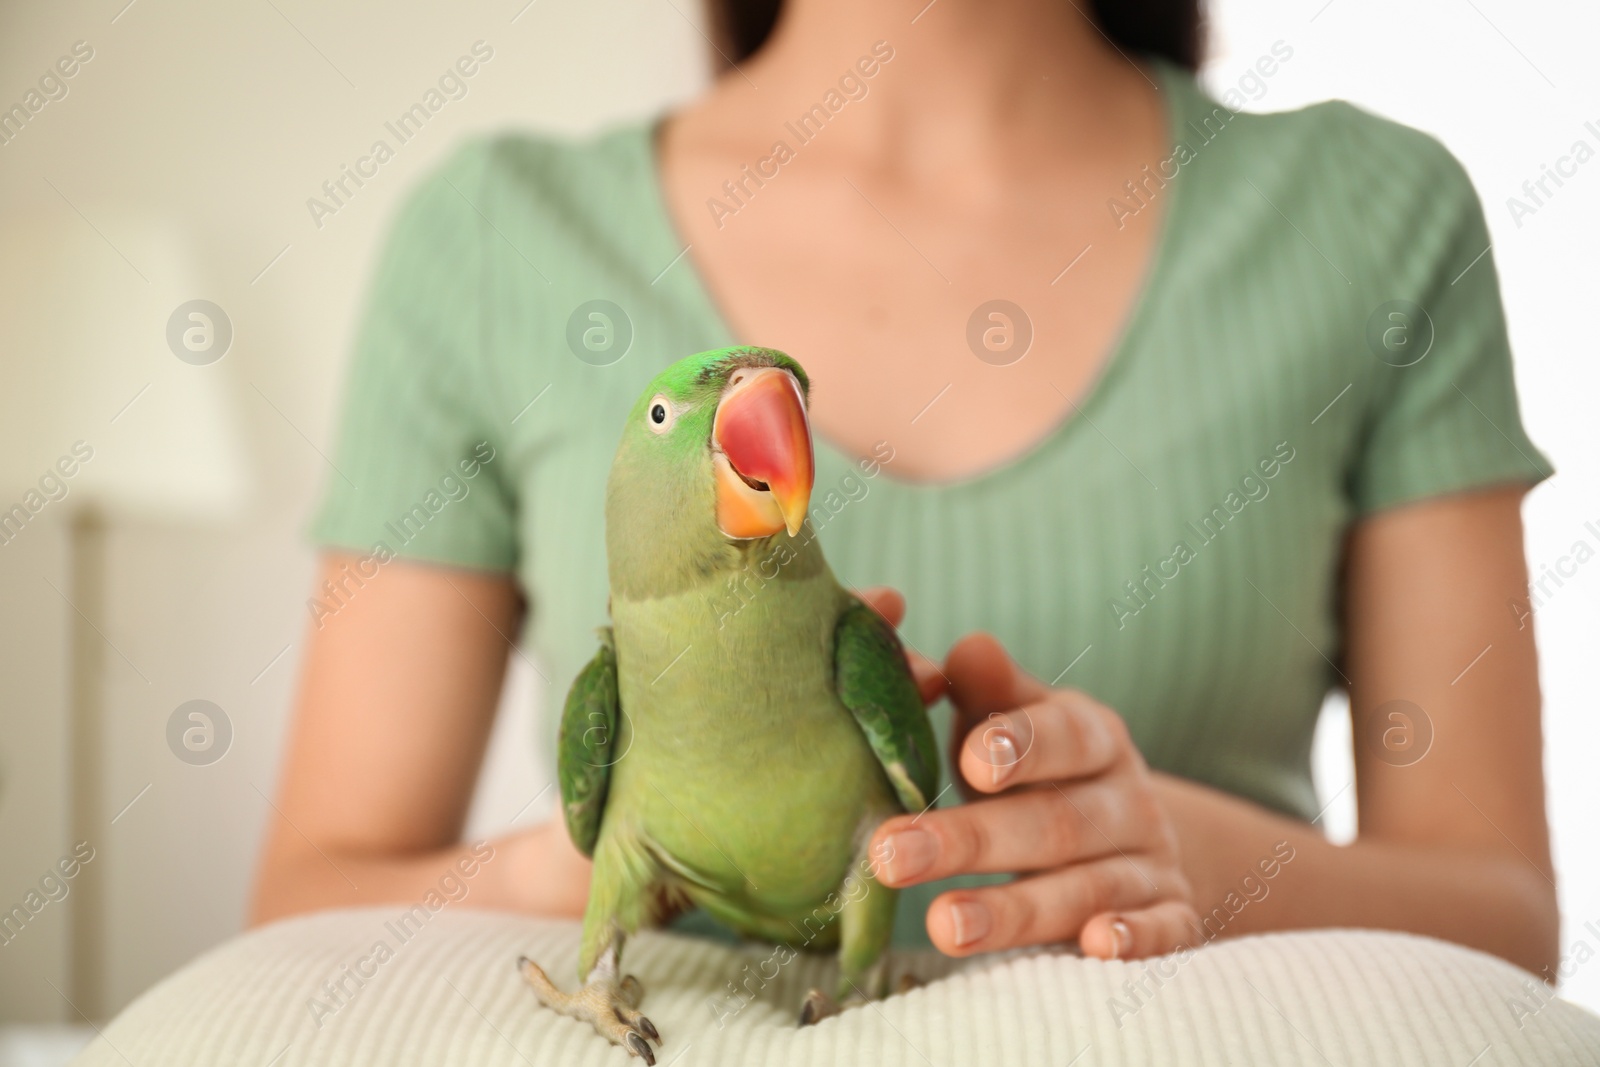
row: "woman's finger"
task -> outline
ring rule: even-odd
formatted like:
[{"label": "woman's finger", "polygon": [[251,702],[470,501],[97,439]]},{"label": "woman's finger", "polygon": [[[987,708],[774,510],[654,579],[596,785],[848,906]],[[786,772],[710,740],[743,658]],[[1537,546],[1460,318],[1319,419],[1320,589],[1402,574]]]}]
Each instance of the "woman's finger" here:
[{"label": "woman's finger", "polygon": [[957,640],[946,657],[945,672],[950,679],[952,700],[962,714],[975,719],[1047,698],[1052,690],[1018,667],[997,639],[986,633],[974,633]]},{"label": "woman's finger", "polygon": [[1047,700],[988,715],[970,728],[960,749],[959,764],[963,779],[979,792],[992,793],[1018,785],[1081,778],[1102,774],[1133,752],[1132,744],[1122,719],[1100,703],[1076,691],[1063,690],[1052,693]]},{"label": "woman's finger", "polygon": [[854,590],[854,594],[880,614],[892,626],[898,627],[904,616],[905,610],[905,599],[898,591],[886,586],[876,586]]},{"label": "woman's finger", "polygon": [[1139,797],[1115,782],[1098,781],[1060,789],[1053,785],[1006,794],[972,803],[889,819],[875,832],[870,854],[876,859],[878,880],[895,888],[966,873],[998,873],[1045,870],[1119,853],[1149,851],[1159,843],[1152,833],[1161,826],[1144,809]]},{"label": "woman's finger", "polygon": [[1182,901],[1168,900],[1140,909],[1099,914],[1087,921],[1079,937],[1080,946],[1086,955],[1104,959],[1135,959],[1172,953],[1181,948],[1194,946],[1201,940],[1197,914],[1191,905]]},{"label": "woman's finger", "polygon": [[[998,640],[986,633],[975,633],[958,640],[946,656],[943,671],[949,682],[949,695],[954,709],[950,737],[950,765],[960,766],[962,741],[972,729],[992,715],[1002,714],[1046,698],[1050,690],[1017,667]],[[957,776],[963,796],[972,799],[976,794],[963,777]]]},{"label": "woman's finger", "polygon": [[924,705],[931,705],[946,694],[947,688],[947,680],[944,675],[932,661],[913,649],[905,648],[907,660]]},{"label": "woman's finger", "polygon": [[[929,706],[946,693],[948,683],[945,675],[934,662],[906,644],[905,649],[906,658],[923,703]],[[876,611],[893,626],[898,627],[903,620],[905,612],[905,598],[897,591],[888,587],[876,586],[854,591],[856,595]]]},{"label": "woman's finger", "polygon": [[933,944],[947,955],[958,956],[1075,939],[1091,917],[1108,912],[1132,915],[1162,900],[1185,898],[1188,891],[1171,867],[1138,855],[1118,855],[1028,877],[1005,885],[951,891],[936,898],[927,911],[926,929]]}]

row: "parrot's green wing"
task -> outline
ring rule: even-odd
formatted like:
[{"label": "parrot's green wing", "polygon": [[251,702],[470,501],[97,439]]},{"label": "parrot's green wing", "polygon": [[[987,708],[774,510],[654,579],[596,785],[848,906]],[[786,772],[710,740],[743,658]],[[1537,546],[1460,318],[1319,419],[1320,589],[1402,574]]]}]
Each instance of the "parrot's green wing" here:
[{"label": "parrot's green wing", "polygon": [[895,630],[873,609],[854,597],[836,624],[834,646],[836,692],[841,702],[851,711],[887,775],[905,811],[920,813],[936,799],[939,771],[936,738]]},{"label": "parrot's green wing", "polygon": [[602,645],[596,655],[576,677],[567,695],[558,737],[558,771],[563,813],[571,840],[584,855],[593,856],[605,806],[621,714],[614,643],[610,626],[599,630]]}]

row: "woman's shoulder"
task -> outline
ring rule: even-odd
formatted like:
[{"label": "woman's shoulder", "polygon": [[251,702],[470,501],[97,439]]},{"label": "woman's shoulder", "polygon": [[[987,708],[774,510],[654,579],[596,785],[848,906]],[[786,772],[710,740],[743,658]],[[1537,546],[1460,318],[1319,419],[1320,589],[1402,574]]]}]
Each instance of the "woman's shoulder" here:
[{"label": "woman's shoulder", "polygon": [[[1325,181],[1360,182],[1382,176],[1385,188],[1396,190],[1420,185],[1437,187],[1439,183],[1470,184],[1462,164],[1437,136],[1372,112],[1344,99],[1331,99],[1288,111],[1239,114],[1241,133],[1282,153],[1285,159],[1300,159],[1308,169],[1315,168]],[[1362,185],[1362,191],[1381,195],[1383,189]]]},{"label": "woman's shoulder", "polygon": [[1465,202],[1477,203],[1470,179],[1457,157],[1435,135],[1377,114],[1343,99],[1331,99],[1285,111],[1240,111],[1249,101],[1230,88],[1213,95],[1196,85],[1176,139],[1187,143],[1197,158],[1210,156],[1214,169],[1235,180],[1241,175],[1260,183],[1259,174],[1275,175],[1323,198],[1375,207],[1433,202],[1459,211]]},{"label": "woman's shoulder", "polygon": [[1478,196],[1463,165],[1436,136],[1337,99],[1277,112],[1236,110],[1244,103],[1225,92],[1214,95],[1190,80],[1174,134],[1177,170],[1193,175],[1194,198],[1210,209],[1192,213],[1209,239],[1227,233],[1238,237],[1241,248],[1259,250],[1265,234],[1290,225],[1349,281],[1391,289],[1418,288],[1465,244],[1475,244],[1468,257],[1483,251],[1485,226]]},{"label": "woman's shoulder", "polygon": [[526,191],[531,196],[554,196],[611,201],[630,194],[636,196],[651,191],[649,183],[653,176],[652,136],[655,123],[648,120],[635,120],[607,126],[594,133],[576,134],[523,130],[505,130],[479,137],[462,145],[457,154],[462,164],[474,167],[486,180]]},{"label": "woman's shoulder", "polygon": [[643,120],[609,126],[597,132],[579,135],[510,129],[476,136],[462,142],[413,185],[394,218],[390,240],[435,239],[449,231],[459,240],[485,229],[518,248],[526,240],[542,244],[553,239],[614,231],[614,222],[636,219],[653,213],[657,196],[651,142],[653,123]]}]

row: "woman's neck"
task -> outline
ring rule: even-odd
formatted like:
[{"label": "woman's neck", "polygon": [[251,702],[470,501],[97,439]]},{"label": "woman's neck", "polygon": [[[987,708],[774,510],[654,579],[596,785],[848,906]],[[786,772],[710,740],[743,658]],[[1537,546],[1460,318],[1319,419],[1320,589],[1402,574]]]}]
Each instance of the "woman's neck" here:
[{"label": "woman's neck", "polygon": [[859,0],[787,0],[778,26],[762,51],[726,75],[706,104],[734,128],[769,125],[774,131],[818,102],[881,41],[893,52],[871,78],[860,78],[865,94],[849,101],[849,122],[831,123],[814,152],[848,159],[854,166],[903,173],[908,178],[937,173],[943,181],[959,180],[961,169],[1014,168],[1019,158],[1075,149],[1111,134],[1138,111],[1140,98],[1152,91],[1144,73],[1113,47],[1077,2],[947,0],[864,3]]}]

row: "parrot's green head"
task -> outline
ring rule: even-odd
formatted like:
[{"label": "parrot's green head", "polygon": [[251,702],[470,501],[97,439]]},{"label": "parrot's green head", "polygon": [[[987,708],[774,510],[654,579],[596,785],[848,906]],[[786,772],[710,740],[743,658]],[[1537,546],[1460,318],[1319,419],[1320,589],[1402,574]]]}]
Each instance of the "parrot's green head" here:
[{"label": "parrot's green head", "polygon": [[607,486],[607,545],[614,592],[618,583],[659,594],[693,576],[708,576],[738,559],[742,549],[771,538],[796,537],[804,524],[814,477],[814,460],[807,408],[809,381],[800,364],[782,352],[765,348],[738,347],[695,354],[677,362],[656,376],[643,391],[627,419]]}]

